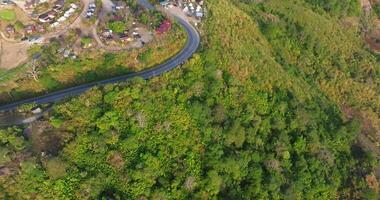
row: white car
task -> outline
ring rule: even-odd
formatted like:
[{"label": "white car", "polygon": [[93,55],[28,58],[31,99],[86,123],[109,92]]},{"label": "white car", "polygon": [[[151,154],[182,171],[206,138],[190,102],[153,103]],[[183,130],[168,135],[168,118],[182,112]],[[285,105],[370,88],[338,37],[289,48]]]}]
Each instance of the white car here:
[{"label": "white car", "polygon": [[56,21],[61,22],[62,22],[66,20],[67,18],[63,16],[61,17]]},{"label": "white car", "polygon": [[79,7],[77,5],[72,3],[71,6],[71,8],[76,9]]},{"label": "white car", "polygon": [[59,22],[53,22],[55,23],[51,24],[51,27],[55,27],[59,26]]}]

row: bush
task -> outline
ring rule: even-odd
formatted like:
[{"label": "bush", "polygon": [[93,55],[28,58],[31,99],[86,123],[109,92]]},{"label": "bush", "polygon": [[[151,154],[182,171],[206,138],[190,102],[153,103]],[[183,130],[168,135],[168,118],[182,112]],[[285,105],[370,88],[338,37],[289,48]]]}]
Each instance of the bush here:
[{"label": "bush", "polygon": [[125,23],[122,21],[113,21],[115,22],[110,22],[108,26],[109,29],[116,33],[123,33],[125,30]]},{"label": "bush", "polygon": [[0,10],[0,19],[7,21],[11,21],[15,19],[16,19],[16,14],[14,10],[8,9],[2,9],[4,10]]}]

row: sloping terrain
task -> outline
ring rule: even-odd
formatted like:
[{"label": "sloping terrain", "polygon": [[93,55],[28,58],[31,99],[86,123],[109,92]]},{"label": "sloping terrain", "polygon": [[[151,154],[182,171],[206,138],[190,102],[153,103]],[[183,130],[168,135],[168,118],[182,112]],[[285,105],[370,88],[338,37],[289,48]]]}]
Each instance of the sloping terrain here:
[{"label": "sloping terrain", "polygon": [[207,20],[202,26],[202,46],[198,53],[182,67],[157,78],[146,81],[137,79],[133,82],[96,88],[79,97],[55,106],[52,115],[46,119],[31,126],[24,133],[29,139],[22,139],[22,127],[0,130],[1,157],[0,192],[5,197],[19,199],[94,199],[98,198],[125,199],[378,199],[379,183],[374,171],[379,162],[378,157],[370,151],[365,151],[356,138],[366,130],[372,134],[376,129],[376,121],[379,117],[379,79],[378,64],[374,56],[367,52],[358,33],[341,25],[341,17],[356,13],[337,10],[338,14],[301,0],[269,0],[265,1],[233,0],[207,0],[208,13]]}]

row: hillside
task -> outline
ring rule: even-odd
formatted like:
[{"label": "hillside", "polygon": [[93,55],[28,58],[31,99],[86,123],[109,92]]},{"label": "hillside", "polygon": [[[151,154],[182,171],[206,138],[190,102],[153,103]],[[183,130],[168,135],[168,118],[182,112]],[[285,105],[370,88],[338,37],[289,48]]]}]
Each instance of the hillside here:
[{"label": "hillside", "polygon": [[95,88],[81,96],[56,105],[51,115],[27,128],[28,141],[23,139],[23,126],[0,130],[0,191],[0,198],[21,199],[249,199],[379,199],[379,179],[376,169],[380,165],[377,142],[380,130],[380,72],[378,58],[368,50],[357,26],[347,23],[347,19],[359,20],[361,13],[360,5],[354,0],[342,4],[338,1],[280,0],[207,0],[208,16],[201,28],[202,43],[198,52],[183,66],[160,77],[147,80],[136,79],[129,83]]}]

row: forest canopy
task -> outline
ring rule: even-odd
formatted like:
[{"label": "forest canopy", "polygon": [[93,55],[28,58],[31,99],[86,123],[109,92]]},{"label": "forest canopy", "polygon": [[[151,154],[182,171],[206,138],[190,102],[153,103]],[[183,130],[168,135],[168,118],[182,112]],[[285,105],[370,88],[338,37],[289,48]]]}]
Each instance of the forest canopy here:
[{"label": "forest canopy", "polygon": [[380,81],[379,66],[375,55],[368,51],[355,28],[345,29],[340,20],[342,16],[357,15],[357,1],[345,1],[269,0],[263,1],[231,0],[207,0],[208,17],[202,26],[202,44],[197,53],[181,67],[163,75],[149,80],[135,79],[131,82],[94,88],[79,97],[55,105],[49,118],[28,127],[14,127],[0,130],[0,177],[0,198],[9,199],[361,199],[379,199],[379,184],[375,171],[379,164],[379,155],[363,147],[357,140],[365,131],[371,131],[362,119],[372,122],[374,130],[380,115]]}]

